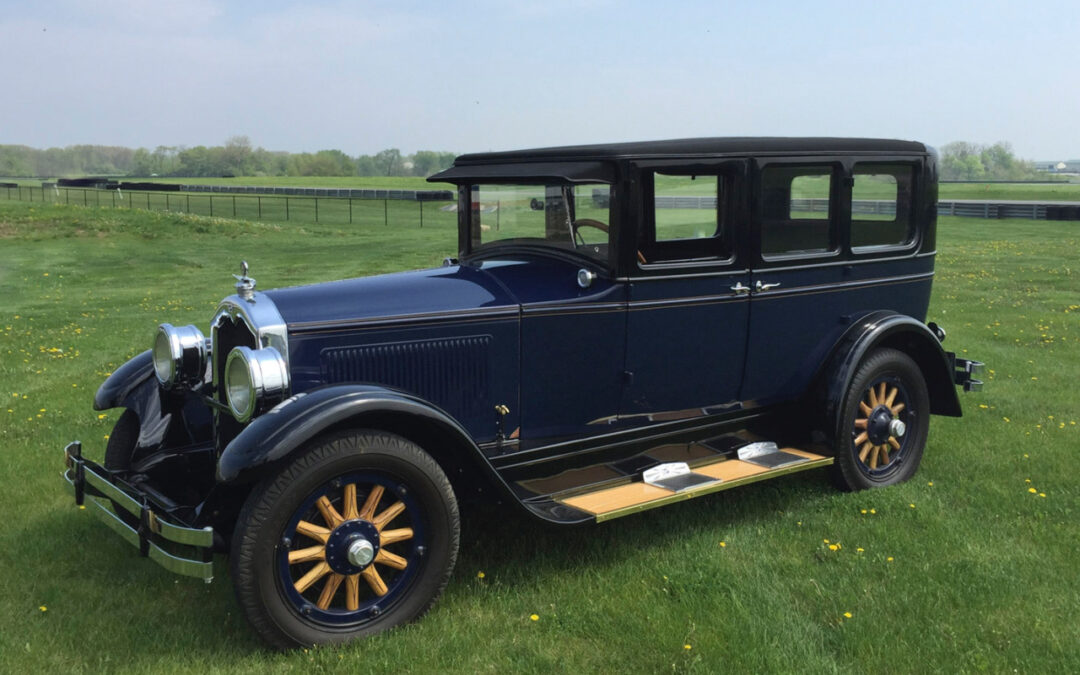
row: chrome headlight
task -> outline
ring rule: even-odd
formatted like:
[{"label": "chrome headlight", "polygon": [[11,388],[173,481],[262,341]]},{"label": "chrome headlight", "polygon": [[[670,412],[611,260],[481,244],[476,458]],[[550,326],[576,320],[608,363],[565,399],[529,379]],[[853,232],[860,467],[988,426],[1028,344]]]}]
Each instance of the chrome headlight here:
[{"label": "chrome headlight", "polygon": [[280,352],[271,346],[256,350],[241,346],[235,348],[229,353],[224,370],[224,385],[226,400],[233,415],[239,421],[244,422],[252,418],[260,408],[269,403],[275,403],[283,398],[288,389],[288,372],[286,363]]},{"label": "chrome headlight", "polygon": [[178,327],[165,323],[159,325],[154,341],[152,352],[153,363],[156,377],[162,385],[171,386],[180,383],[201,383],[205,373],[207,354],[204,336],[194,325]]}]

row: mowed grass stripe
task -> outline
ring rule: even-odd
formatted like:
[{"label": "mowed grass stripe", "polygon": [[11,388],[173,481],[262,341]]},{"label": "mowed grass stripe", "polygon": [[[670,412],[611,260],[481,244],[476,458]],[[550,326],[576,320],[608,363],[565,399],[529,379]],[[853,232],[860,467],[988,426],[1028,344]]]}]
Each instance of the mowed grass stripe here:
[{"label": "mowed grass stripe", "polygon": [[7,480],[0,494],[0,599],[0,670],[204,672],[331,671],[409,672],[546,671],[973,671],[1080,671],[1080,594],[1074,580],[1080,502],[1073,472],[1080,445],[1080,300],[1075,258],[1080,232],[1068,222],[940,219],[938,271],[929,317],[950,331],[946,346],[988,363],[987,390],[964,396],[964,419],[934,418],[923,467],[912,481],[894,488],[853,494],[836,492],[822,470],[765,482],[593,527],[554,530],[507,511],[466,512],[461,559],[445,596],[422,622],[351,646],[278,654],[264,651],[235,608],[225,559],[216,560],[218,579],[209,586],[173,576],[148,561],[73,503],[60,486],[60,448],[74,437],[84,441],[87,454],[98,459],[118,411],[93,412],[92,395],[105,375],[148,345],[157,322],[206,326],[218,299],[233,291],[231,273],[247,258],[261,289],[435,265],[457,248],[454,228],[398,228],[249,222],[137,211],[0,203],[0,442]]}]

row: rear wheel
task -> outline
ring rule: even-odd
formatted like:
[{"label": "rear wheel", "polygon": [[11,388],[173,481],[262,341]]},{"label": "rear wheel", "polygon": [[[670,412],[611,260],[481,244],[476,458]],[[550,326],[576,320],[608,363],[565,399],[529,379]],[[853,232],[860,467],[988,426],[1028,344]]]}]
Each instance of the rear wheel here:
[{"label": "rear wheel", "polygon": [[929,398],[925,381],[918,366],[907,354],[891,348],[874,350],[861,364],[850,384],[841,410],[836,443],[836,475],[840,487],[847,490],[857,490],[899,483],[911,477],[917,469],[922,456],[928,432],[929,414]]},{"label": "rear wheel", "polygon": [[445,587],[455,562],[458,544],[459,518],[452,488],[438,464],[415,444],[393,434],[354,431],[321,438],[273,477],[256,487],[241,512],[234,535],[231,564],[234,585],[239,603],[256,632],[271,645],[281,648],[340,642],[385,630],[423,615]]}]

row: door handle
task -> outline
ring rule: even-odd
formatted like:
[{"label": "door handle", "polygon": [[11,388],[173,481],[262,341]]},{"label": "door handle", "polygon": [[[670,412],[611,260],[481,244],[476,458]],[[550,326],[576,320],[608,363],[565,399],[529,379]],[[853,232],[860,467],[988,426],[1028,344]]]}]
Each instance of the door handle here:
[{"label": "door handle", "polygon": [[732,291],[733,291],[738,295],[749,293],[751,287],[743,285],[741,281],[735,285],[730,287]]},{"label": "door handle", "polygon": [[764,283],[759,280],[755,284],[755,291],[759,292],[769,290],[781,286],[781,283]]}]

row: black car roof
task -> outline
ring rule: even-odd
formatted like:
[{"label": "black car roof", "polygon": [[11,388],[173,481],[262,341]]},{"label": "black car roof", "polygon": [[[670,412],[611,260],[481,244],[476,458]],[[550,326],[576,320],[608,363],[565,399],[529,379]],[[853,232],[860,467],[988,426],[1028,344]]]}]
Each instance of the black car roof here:
[{"label": "black car roof", "polygon": [[897,153],[926,153],[929,149],[922,143],[913,141],[882,139],[822,137],[710,137],[636,142],[598,144],[540,148],[498,152],[472,153],[459,156],[455,161],[455,165],[501,162],[616,159],[639,157],[691,156],[726,154],[799,153],[839,153],[862,152]]}]

